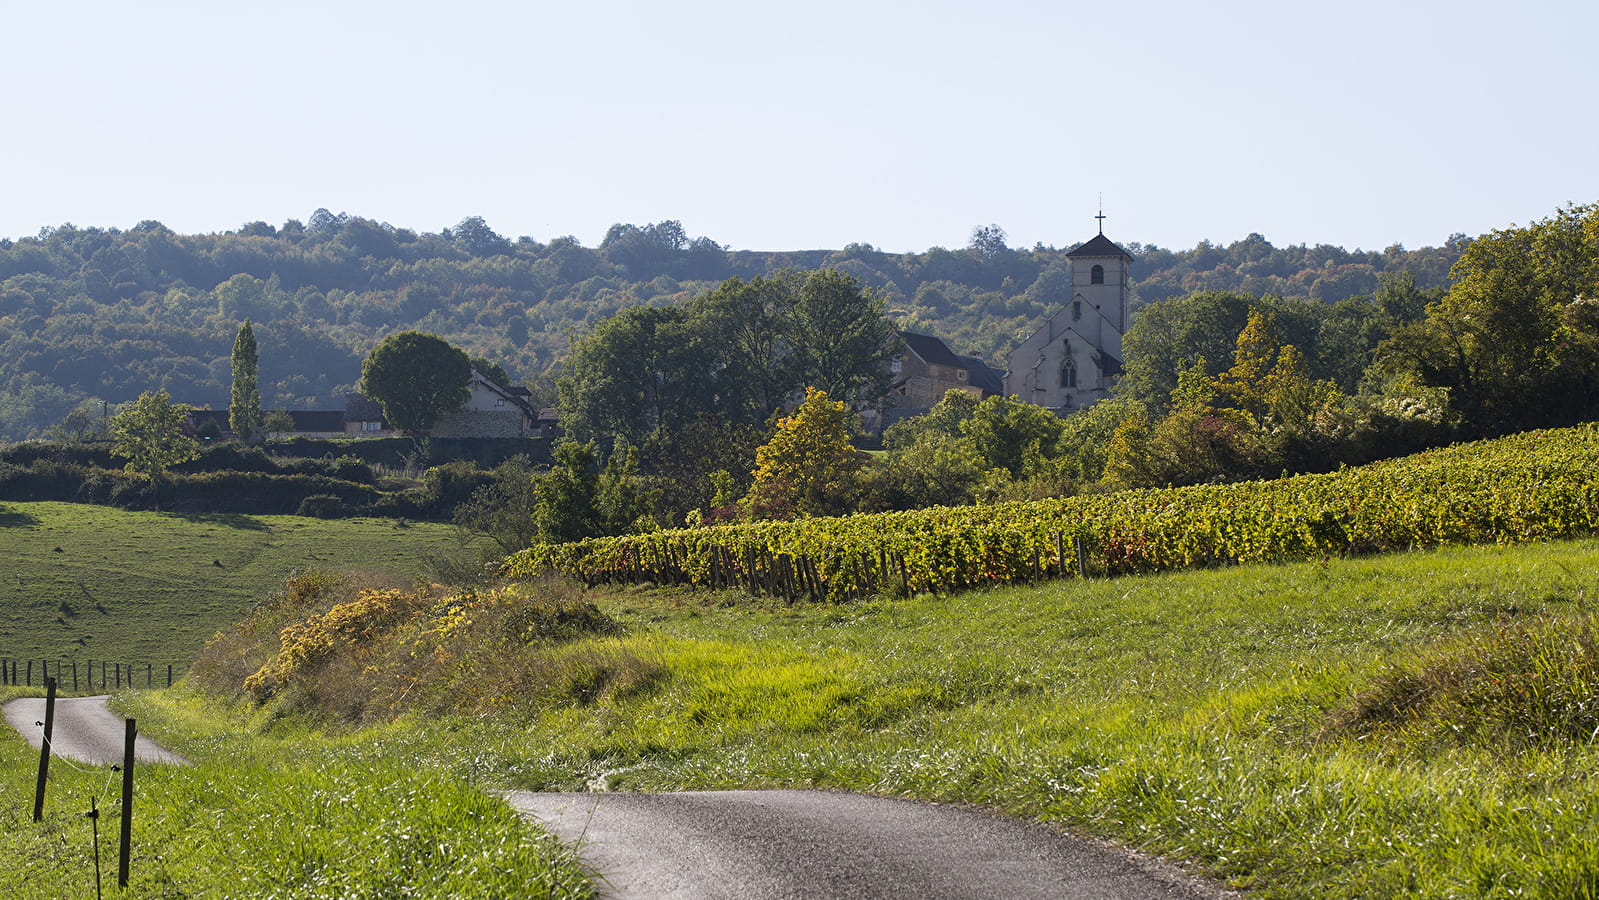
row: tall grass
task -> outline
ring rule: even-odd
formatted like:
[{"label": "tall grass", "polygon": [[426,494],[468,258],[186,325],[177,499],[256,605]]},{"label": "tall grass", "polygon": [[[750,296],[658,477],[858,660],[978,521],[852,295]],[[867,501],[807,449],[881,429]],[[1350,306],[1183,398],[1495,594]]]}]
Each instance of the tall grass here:
[{"label": "tall grass", "polygon": [[[9,728],[0,737],[0,895],[21,900],[95,896],[91,823],[83,814],[99,806],[102,879],[108,897],[289,898],[408,897],[425,898],[588,897],[592,890],[572,854],[520,819],[502,803],[468,785],[414,768],[402,757],[349,752],[333,744],[216,737],[216,722],[185,721],[195,710],[168,705],[165,736],[197,764],[189,767],[139,766],[136,770],[135,826],[130,888],[125,894],[115,891],[120,778],[107,767],[53,760],[44,822],[31,822],[36,754]],[[132,702],[141,720],[156,717],[148,697]]]}]

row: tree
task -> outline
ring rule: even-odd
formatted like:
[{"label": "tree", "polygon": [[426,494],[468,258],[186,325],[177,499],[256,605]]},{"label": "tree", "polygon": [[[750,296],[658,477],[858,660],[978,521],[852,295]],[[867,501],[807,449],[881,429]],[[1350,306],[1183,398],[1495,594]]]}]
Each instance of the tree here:
[{"label": "tree", "polygon": [[851,511],[858,496],[858,479],[866,457],[850,444],[850,433],[855,417],[844,402],[831,400],[824,391],[807,387],[805,400],[794,414],[779,421],[773,438],[757,450],[755,479],[748,498],[752,513],[759,518],[788,518],[843,514]]},{"label": "tree", "polygon": [[596,470],[596,452],[593,444],[566,440],[557,445],[554,452],[555,464],[541,484],[536,496],[534,520],[538,534],[547,542],[570,542],[599,534],[601,518],[598,506],[599,480]]},{"label": "tree", "polygon": [[800,383],[852,405],[877,403],[887,392],[890,376],[889,364],[900,350],[897,332],[884,316],[884,301],[854,277],[834,269],[821,269],[807,275],[798,293],[792,312],[792,338]]},{"label": "tree", "polygon": [[514,383],[506,369],[501,365],[484,357],[470,354],[468,356],[471,367],[481,374],[502,387],[512,387]]},{"label": "tree", "polygon": [[364,360],[358,390],[382,405],[386,419],[396,427],[411,434],[423,434],[445,416],[459,409],[470,397],[471,366],[467,354],[435,335],[412,331],[391,334],[378,343]]},{"label": "tree", "polygon": [[1186,296],[1149,304],[1135,316],[1122,341],[1126,372],[1118,392],[1158,412],[1163,411],[1181,373],[1201,359],[1208,361],[1207,374],[1218,375],[1234,355],[1236,338],[1247,325],[1252,309],[1271,313],[1278,334],[1301,348],[1313,346],[1320,306],[1268,296],[1258,297],[1219,291],[1197,291]]},{"label": "tree", "polygon": [[295,423],[290,413],[284,410],[274,410],[263,414],[261,424],[262,431],[269,433],[292,433],[295,429]]},{"label": "tree", "polygon": [[987,468],[1005,469],[1012,478],[1026,477],[1027,462],[1052,454],[1064,428],[1062,420],[1048,409],[994,395],[979,401],[959,427]]},{"label": "tree", "polygon": [[127,459],[126,469],[144,476],[154,487],[171,467],[199,457],[199,443],[183,430],[188,407],[173,403],[165,390],[153,392],[145,392],[130,406],[122,410],[110,420],[115,443],[111,454]]},{"label": "tree", "polygon": [[81,402],[75,407],[57,424],[50,427],[47,432],[48,436],[55,440],[66,442],[83,442],[87,440],[106,438],[106,425],[102,417],[102,403],[97,399],[88,399]]},{"label": "tree", "polygon": [[885,510],[964,505],[974,502],[977,490],[988,471],[983,461],[972,448],[970,442],[937,429],[929,429],[918,433],[902,432],[900,446],[875,460],[864,471],[863,510]]},{"label": "tree", "polygon": [[510,253],[512,248],[509,242],[492,230],[481,216],[470,216],[463,219],[452,229],[445,229],[444,236],[466,252],[474,256],[486,256]]},{"label": "tree", "polygon": [[[751,484],[756,450],[765,439],[764,430],[752,424],[731,423],[707,415],[677,428],[658,431],[642,450],[642,467],[662,496],[656,507],[662,521],[680,521],[695,512],[714,516],[748,491]],[[725,492],[712,482],[713,477],[726,478]],[[718,493],[730,494],[732,499],[718,498]]]},{"label": "tree", "polygon": [[688,422],[712,408],[710,356],[683,307],[631,306],[620,311],[573,343],[558,383],[563,428],[572,439],[612,441],[619,436],[635,446],[646,442],[658,430]]},{"label": "tree", "polygon": [[1006,231],[995,223],[987,226],[978,226],[972,230],[969,248],[986,262],[997,262],[1009,255],[1011,251],[1006,244]]},{"label": "tree", "polygon": [[540,476],[535,473],[527,457],[515,456],[493,469],[493,482],[475,491],[468,500],[456,506],[453,515],[455,526],[470,534],[486,536],[507,555],[529,547],[538,537],[538,492]]},{"label": "tree", "polygon": [[270,295],[268,282],[240,272],[215,287],[213,293],[217,300],[217,312],[223,319],[270,319],[274,312],[274,305]]},{"label": "tree", "polygon": [[600,534],[617,535],[650,530],[654,527],[650,517],[660,492],[644,489],[638,473],[639,451],[618,438],[598,482],[595,499]]},{"label": "tree", "polygon": [[716,289],[690,302],[693,329],[706,340],[716,371],[716,394],[723,399],[722,411],[731,421],[761,423],[800,387],[792,324],[793,310],[802,279],[793,271],[783,271],[772,277],[759,277],[746,281],[735,277],[722,282]]},{"label": "tree", "polygon": [[258,362],[257,343],[252,330],[250,320],[246,319],[239,327],[232,353],[232,384],[229,411],[229,427],[242,439],[248,442],[255,439],[262,426],[262,415],[258,385]]},{"label": "tree", "polygon": [[1491,434],[1531,427],[1565,424],[1599,416],[1599,322],[1586,311],[1599,295],[1599,205],[1568,207],[1549,219],[1528,226],[1497,231],[1469,243],[1450,273],[1456,281],[1444,298],[1428,307],[1427,317],[1402,328],[1377,350],[1381,370],[1391,376],[1412,376],[1424,386],[1444,389],[1472,433]]}]

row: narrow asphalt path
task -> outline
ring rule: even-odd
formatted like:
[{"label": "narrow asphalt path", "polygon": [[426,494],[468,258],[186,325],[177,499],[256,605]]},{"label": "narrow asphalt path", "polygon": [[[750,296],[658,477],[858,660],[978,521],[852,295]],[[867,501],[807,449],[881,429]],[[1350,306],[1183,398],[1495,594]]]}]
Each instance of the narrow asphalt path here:
[{"label": "narrow asphalt path", "polygon": [[[1104,900],[1212,900],[1233,895],[1187,874],[1169,862],[1064,835],[1035,824],[965,808],[829,791],[792,790],[660,793],[507,793],[508,802],[570,844],[599,879],[602,896],[614,900],[773,900],[777,898],[886,898]],[[122,762],[125,721],[109,710],[105,696],[57,699],[51,753],[94,765]],[[42,743],[43,698],[21,698],[4,705],[4,718],[37,749]],[[140,736],[135,743],[135,759],[142,763],[183,764],[187,761]]]},{"label": "narrow asphalt path", "polygon": [[1050,898],[1054,900],[1156,900],[1160,898],[1219,898],[1233,895],[1188,875],[1171,863],[1069,837],[1030,823],[964,808],[838,792],[789,790],[662,793],[508,793],[511,804],[569,843],[599,878],[603,898],[675,898],[765,900],[769,898],[942,898]]},{"label": "narrow asphalt path", "polygon": [[[52,726],[52,754],[86,763],[116,765],[123,761],[125,738],[124,720],[109,709],[107,695],[73,698],[57,698]],[[36,750],[43,744],[44,698],[19,698],[4,705],[5,720],[25,737]],[[135,760],[139,763],[187,764],[185,760],[140,735],[135,740]]]}]

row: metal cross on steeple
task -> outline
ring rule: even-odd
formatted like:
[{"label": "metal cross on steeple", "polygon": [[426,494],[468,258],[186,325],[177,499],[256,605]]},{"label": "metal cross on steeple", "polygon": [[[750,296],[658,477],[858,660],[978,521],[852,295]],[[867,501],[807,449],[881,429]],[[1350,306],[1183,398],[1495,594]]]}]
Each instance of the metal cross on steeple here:
[{"label": "metal cross on steeple", "polygon": [[1106,217],[1103,213],[1102,197],[1101,199],[1099,212],[1095,217],[1098,222],[1099,230],[1099,234],[1103,236],[1103,222]]}]

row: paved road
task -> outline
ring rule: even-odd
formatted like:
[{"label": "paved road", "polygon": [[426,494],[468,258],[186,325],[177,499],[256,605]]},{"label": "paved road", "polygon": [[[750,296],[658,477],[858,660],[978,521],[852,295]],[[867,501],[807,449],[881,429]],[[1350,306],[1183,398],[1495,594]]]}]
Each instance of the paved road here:
[{"label": "paved road", "polygon": [[[598,793],[575,794],[512,792],[506,799],[573,846],[601,879],[602,896],[619,900],[694,900],[798,898],[885,898],[1107,900],[1211,900],[1232,895],[1187,875],[1170,863],[1062,835],[1034,824],[963,808],[837,792],[803,790],[696,792],[660,794]],[[52,742],[53,754],[89,763],[114,765],[122,760],[125,726],[100,697],[57,699]],[[4,718],[37,748],[42,742],[43,699],[26,697],[4,705]],[[137,761],[182,764],[186,761],[140,736],[135,747]]]},{"label": "paved road", "polygon": [[[125,746],[125,721],[107,707],[108,696],[57,698],[52,726],[52,754],[88,763],[113,765],[122,763]],[[43,743],[44,698],[19,698],[4,705],[6,722],[19,731],[37,750]],[[140,735],[135,741],[135,760],[139,763],[187,764],[185,760]]]},{"label": "paved road", "polygon": [[1154,900],[1158,898],[1217,898],[1231,895],[1190,877],[1171,864],[1071,838],[1030,823],[963,808],[837,792],[800,790],[692,792],[663,794],[514,792],[507,795],[511,803],[568,842],[601,878],[602,896],[617,900],[675,898],[764,900],[768,898],[942,898],[1050,898],[1054,900]]}]

